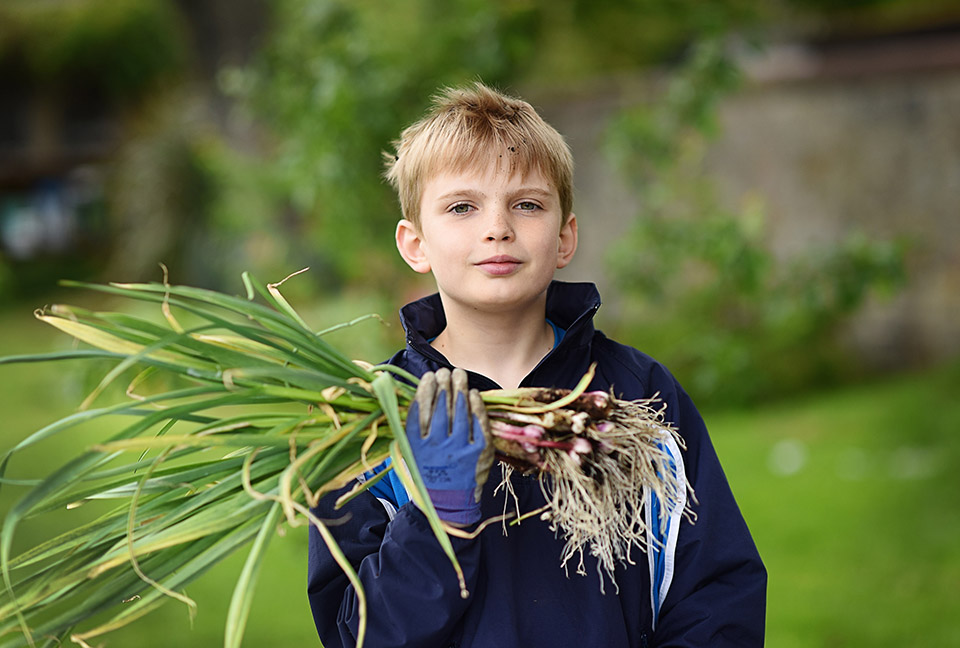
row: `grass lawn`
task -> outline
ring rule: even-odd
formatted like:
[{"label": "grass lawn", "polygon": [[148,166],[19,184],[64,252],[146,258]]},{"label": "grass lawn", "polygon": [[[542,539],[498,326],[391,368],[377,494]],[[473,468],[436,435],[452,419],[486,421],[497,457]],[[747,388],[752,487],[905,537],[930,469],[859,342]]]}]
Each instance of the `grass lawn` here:
[{"label": "grass lawn", "polygon": [[[776,648],[831,646],[960,645],[960,625],[952,618],[960,607],[960,406],[960,365],[745,411],[704,413],[717,449],[770,573],[767,645]],[[252,612],[245,646],[318,646],[305,596],[306,532],[301,527],[273,540]],[[108,646],[215,646],[221,643],[227,604],[243,558],[240,554],[188,587],[188,594],[197,600],[200,609],[191,626],[186,607],[174,601],[130,627],[103,638]],[[0,449],[4,450],[44,424],[71,412],[85,395],[76,372],[64,365],[0,366],[0,401],[5,423],[0,435]],[[29,307],[0,313],[0,355],[40,351],[67,344],[31,318]],[[7,476],[24,478],[44,474],[67,459],[101,432],[89,428],[14,459]],[[83,508],[25,523],[17,536],[22,546],[37,542],[53,529],[72,525],[85,514]],[[400,341],[395,326],[378,335],[381,341],[357,352],[362,358],[379,360]],[[326,309],[332,324],[364,310],[389,311],[376,304]],[[24,490],[6,486],[0,492],[0,515]],[[333,342],[352,349],[348,339]]]},{"label": "grass lawn", "polygon": [[936,371],[843,390],[753,411],[719,413],[706,417],[726,472],[769,571],[767,645],[776,648],[824,646],[960,646],[960,627],[955,618],[960,605],[960,430],[960,367],[954,366]]}]

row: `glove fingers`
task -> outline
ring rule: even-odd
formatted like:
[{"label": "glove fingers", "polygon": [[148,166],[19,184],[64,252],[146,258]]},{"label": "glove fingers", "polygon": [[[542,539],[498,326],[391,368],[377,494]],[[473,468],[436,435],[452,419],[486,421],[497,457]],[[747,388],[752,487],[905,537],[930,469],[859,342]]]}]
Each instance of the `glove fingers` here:
[{"label": "glove fingers", "polygon": [[490,445],[490,437],[489,422],[485,406],[479,391],[476,389],[471,389],[468,394],[470,407],[468,407],[473,418],[473,424],[471,427],[471,435],[469,441],[472,443],[480,441],[484,446]]},{"label": "glove fingers", "polygon": [[414,435],[421,436],[420,432],[424,429],[420,424],[420,409],[419,404],[415,398],[410,404],[405,424],[405,431],[408,438],[413,438]]},{"label": "glove fingers", "polygon": [[452,431],[451,424],[453,417],[453,397],[451,385],[451,371],[446,368],[442,368],[435,372],[436,384],[435,400],[432,406],[433,415],[429,425],[431,435],[436,435],[437,440],[450,435]]},{"label": "glove fingers", "polygon": [[[432,432],[441,435],[450,436],[455,432],[464,431],[468,443],[475,443],[479,438],[485,447],[489,433],[489,426],[485,407],[477,389],[469,389],[468,376],[464,369],[456,368],[452,372],[444,367],[435,372],[426,372],[421,378],[408,414],[408,431],[414,421],[419,423],[421,438],[427,438]],[[479,418],[479,428],[472,422]],[[478,434],[476,430],[481,430],[484,434]]]},{"label": "glove fingers", "polygon": [[468,410],[466,393],[461,392],[456,392],[456,404],[453,423],[451,432],[451,436],[456,436],[459,443],[472,443],[471,417]]},{"label": "glove fingers", "polygon": [[467,393],[468,387],[466,371],[457,367],[451,374],[451,399],[453,403],[452,420],[452,425],[449,432],[452,437],[456,435],[458,442],[470,442],[471,437],[470,422],[470,414],[468,408]]},{"label": "glove fingers", "polygon": [[[426,438],[430,430],[430,423],[433,413],[437,390],[437,384],[436,375],[432,372],[428,372],[422,376],[415,394],[414,403],[417,409],[420,438]],[[413,409],[411,406],[411,410],[408,416],[413,416]]]},{"label": "glove fingers", "polygon": [[482,449],[477,459],[475,475],[476,484],[474,496],[476,502],[480,501],[483,488],[488,478],[489,473],[495,460],[495,449],[492,442],[487,412],[481,396],[478,390],[474,389],[469,391],[470,409],[473,416],[473,424],[471,428],[472,437],[471,442],[482,444]]},{"label": "glove fingers", "polygon": [[492,444],[488,444],[480,454],[477,461],[475,477],[476,483],[474,494],[475,501],[479,502],[482,495],[483,488],[488,478],[490,471],[495,460],[495,450]]},{"label": "glove fingers", "polygon": [[454,392],[458,394],[466,394],[469,390],[467,372],[461,368],[455,368],[451,374],[451,381]]}]

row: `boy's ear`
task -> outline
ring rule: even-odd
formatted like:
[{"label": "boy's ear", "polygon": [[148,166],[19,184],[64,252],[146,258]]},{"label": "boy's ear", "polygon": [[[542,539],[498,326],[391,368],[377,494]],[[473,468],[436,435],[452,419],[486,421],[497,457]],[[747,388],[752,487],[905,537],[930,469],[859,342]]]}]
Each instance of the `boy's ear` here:
[{"label": "boy's ear", "polygon": [[577,247],[578,238],[576,216],[572,212],[567,221],[560,230],[559,237],[557,268],[562,268],[569,264],[573,257]]},{"label": "boy's ear", "polygon": [[396,233],[396,242],[399,253],[406,263],[416,272],[423,274],[430,272],[431,268],[429,261],[424,253],[422,243],[422,236],[413,223],[405,218],[398,222]]}]

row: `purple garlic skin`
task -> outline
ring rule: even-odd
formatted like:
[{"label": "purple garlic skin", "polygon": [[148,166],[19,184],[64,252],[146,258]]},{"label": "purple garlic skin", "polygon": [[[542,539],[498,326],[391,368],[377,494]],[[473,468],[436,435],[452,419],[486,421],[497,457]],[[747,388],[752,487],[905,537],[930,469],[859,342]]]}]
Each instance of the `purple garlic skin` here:
[{"label": "purple garlic skin", "polygon": [[[612,431],[615,425],[610,418],[615,409],[615,402],[611,393],[600,391],[585,392],[561,408],[533,414],[504,411],[488,410],[494,446],[501,458],[524,470],[532,470],[543,466],[546,451],[564,452],[578,466],[595,451],[594,442],[587,437],[594,431],[604,433]],[[569,395],[569,390],[553,389],[531,389],[528,396],[533,403],[553,403]],[[599,450],[609,454],[613,449],[600,447]]]}]

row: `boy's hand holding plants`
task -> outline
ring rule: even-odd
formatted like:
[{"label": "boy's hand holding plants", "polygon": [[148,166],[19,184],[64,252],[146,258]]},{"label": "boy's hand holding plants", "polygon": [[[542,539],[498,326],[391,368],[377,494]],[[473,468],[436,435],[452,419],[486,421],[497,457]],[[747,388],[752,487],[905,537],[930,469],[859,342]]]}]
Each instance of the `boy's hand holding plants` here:
[{"label": "boy's hand holding plants", "polygon": [[428,372],[422,376],[406,421],[406,431],[424,483],[440,518],[456,525],[470,525],[480,520],[480,494],[494,459],[494,449],[491,441],[486,410],[478,390],[468,388],[467,372],[459,368],[452,371],[445,368],[435,372]]}]

